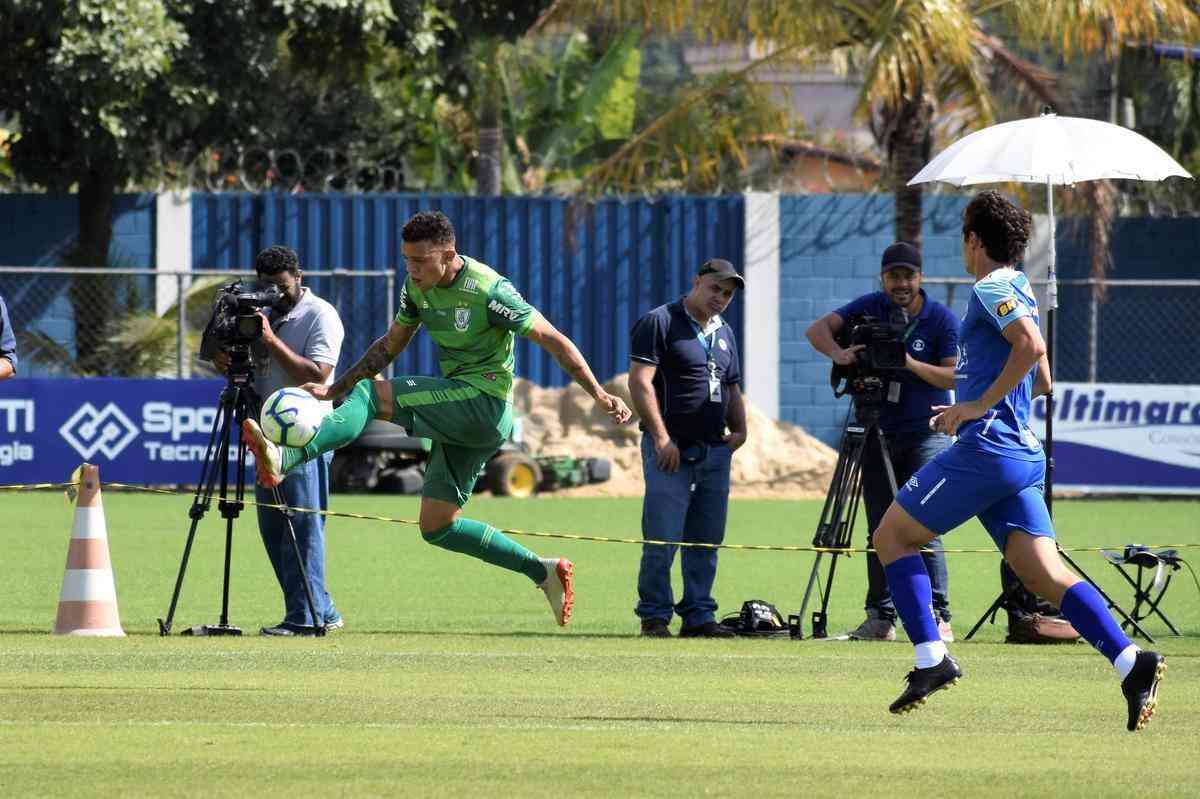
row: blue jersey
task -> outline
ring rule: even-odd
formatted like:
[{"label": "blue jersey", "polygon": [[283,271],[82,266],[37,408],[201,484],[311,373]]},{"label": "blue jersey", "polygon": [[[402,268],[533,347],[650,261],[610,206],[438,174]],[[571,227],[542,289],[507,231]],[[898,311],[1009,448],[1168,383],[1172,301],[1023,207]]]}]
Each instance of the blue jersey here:
[{"label": "blue jersey", "polygon": [[[1038,323],[1038,307],[1030,282],[1024,273],[1010,268],[1000,268],[975,284],[960,331],[958,359],[955,375],[958,402],[978,400],[998,377],[1009,357],[1012,347],[1001,332],[1018,319],[1027,317]],[[958,443],[991,453],[1029,460],[1044,458],[1040,443],[1028,426],[1032,389],[1037,368],[1036,364],[1019,384],[981,418],[961,425],[958,431]]]}]

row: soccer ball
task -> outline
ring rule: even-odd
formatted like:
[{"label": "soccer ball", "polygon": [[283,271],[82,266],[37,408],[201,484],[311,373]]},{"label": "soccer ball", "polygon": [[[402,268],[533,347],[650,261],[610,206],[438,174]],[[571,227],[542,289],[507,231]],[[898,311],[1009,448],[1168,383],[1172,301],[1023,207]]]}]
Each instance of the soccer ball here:
[{"label": "soccer ball", "polygon": [[327,411],[320,401],[303,389],[292,387],[285,387],[274,392],[265,400],[260,415],[260,425],[266,437],[277,444],[293,447],[301,447],[307,444],[314,438]]}]

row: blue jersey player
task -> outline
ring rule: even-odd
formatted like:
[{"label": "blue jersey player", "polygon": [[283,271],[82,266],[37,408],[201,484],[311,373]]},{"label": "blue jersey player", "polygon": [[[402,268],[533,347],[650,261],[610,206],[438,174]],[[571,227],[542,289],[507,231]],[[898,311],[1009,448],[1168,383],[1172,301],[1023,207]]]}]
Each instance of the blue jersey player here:
[{"label": "blue jersey player", "polygon": [[916,650],[916,667],[907,675],[907,687],[889,709],[900,714],[921,706],[929,694],[956,683],[963,673],[941,639],[931,608],[931,583],[919,550],[932,540],[977,516],[1025,587],[1054,604],[1089,643],[1114,664],[1128,707],[1127,729],[1140,730],[1152,716],[1165,666],[1163,656],[1136,647],[1111,617],[1106,604],[1094,587],[1066,568],[1057,551],[1051,519],[1043,496],[1046,458],[1028,424],[1032,397],[1051,391],[1046,346],[1038,326],[1038,306],[1028,279],[1011,266],[1022,259],[1030,237],[1031,216],[996,192],[987,190],[974,198],[963,211],[963,255],[967,271],[977,279],[961,329],[955,376],[957,403],[937,409],[930,425],[958,440],[919,471],[901,488],[877,531],[875,540],[901,621]]}]

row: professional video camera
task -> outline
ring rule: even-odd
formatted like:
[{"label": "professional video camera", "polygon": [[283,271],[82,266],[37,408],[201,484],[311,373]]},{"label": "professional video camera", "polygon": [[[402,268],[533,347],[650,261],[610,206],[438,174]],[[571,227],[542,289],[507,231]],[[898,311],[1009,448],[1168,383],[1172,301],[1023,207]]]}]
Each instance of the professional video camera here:
[{"label": "professional video camera", "polygon": [[892,321],[884,322],[865,314],[852,316],[836,336],[837,344],[843,348],[859,345],[864,347],[856,353],[856,362],[848,366],[833,364],[830,380],[835,396],[840,397],[849,393],[859,402],[874,404],[882,403],[887,371],[904,369],[906,364],[905,323],[902,312],[898,312]]},{"label": "professional video camera", "polygon": [[285,294],[276,286],[268,283],[245,283],[237,281],[220,288],[214,300],[212,315],[203,333],[199,358],[210,362],[219,352],[237,348],[242,349],[261,338],[263,333],[262,320],[257,311],[278,306]]}]

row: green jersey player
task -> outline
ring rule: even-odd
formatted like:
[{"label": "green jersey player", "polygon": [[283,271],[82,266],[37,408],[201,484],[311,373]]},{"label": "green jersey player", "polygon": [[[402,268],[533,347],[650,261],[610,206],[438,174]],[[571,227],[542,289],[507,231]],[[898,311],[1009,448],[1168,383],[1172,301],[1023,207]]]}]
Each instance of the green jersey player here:
[{"label": "green jersey player", "polygon": [[[481,471],[511,432],[515,335],[525,336],[546,350],[618,425],[628,422],[632,413],[621,399],[605,392],[573,342],[557,330],[523,299],[509,281],[487,266],[457,252],[452,222],[441,212],[421,212],[412,217],[402,228],[402,248],[407,274],[401,293],[399,312],[386,334],[374,343],[356,365],[329,386],[313,383],[302,386],[320,400],[347,399],[324,420],[315,439],[303,448],[281,447],[267,440],[254,419],[243,422],[243,437],[256,456],[259,483],[274,486],[296,465],[354,441],[372,418],[393,421],[415,435],[433,440],[424,482],[419,523],[425,541],[527,575],[546,594],[559,626],[567,625],[573,608],[573,564],[562,558],[541,558],[487,524],[460,516]],[[436,343],[442,377],[402,376],[389,381],[372,379],[404,350],[422,325]]]}]

